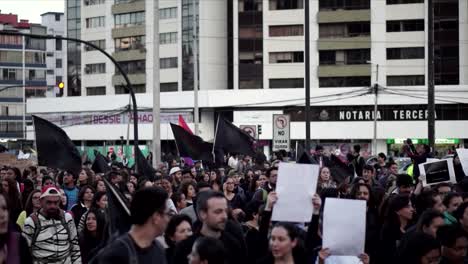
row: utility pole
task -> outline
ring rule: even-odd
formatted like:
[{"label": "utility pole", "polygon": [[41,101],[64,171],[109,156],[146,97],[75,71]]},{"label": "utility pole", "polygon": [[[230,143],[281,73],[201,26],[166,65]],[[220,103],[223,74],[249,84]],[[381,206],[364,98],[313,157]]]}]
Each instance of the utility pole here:
[{"label": "utility pole", "polygon": [[428,0],[428,134],[429,144],[431,152],[435,152],[435,103],[434,72],[434,13],[433,0]]},{"label": "utility pole", "polygon": [[23,126],[23,132],[24,140],[28,139],[27,138],[26,116],[26,73],[25,58],[26,38],[25,36],[22,36],[22,76],[23,74],[22,83],[23,103],[23,123],[22,128]]},{"label": "utility pole", "polygon": [[196,0],[192,0],[193,8],[193,16],[192,14],[193,22],[193,43],[192,47],[193,49],[192,53],[193,53],[194,72],[193,76],[194,84],[194,125],[195,135],[197,135],[198,137],[199,131],[199,118],[198,95],[198,76],[198,42],[198,29],[197,18],[198,10],[196,7]]},{"label": "utility pole", "polygon": [[305,23],[304,27],[305,31],[305,51],[304,55],[305,63],[305,123],[306,129],[305,134],[306,132],[305,139],[305,149],[309,155],[311,147],[310,132],[311,134],[310,125],[310,6],[310,0],[305,0],[304,9],[305,7]]},{"label": "utility pole", "polygon": [[374,85],[375,102],[374,107],[374,127],[373,144],[373,155],[377,155],[377,130],[378,110],[378,95],[379,87],[378,82],[379,66],[380,65],[376,64],[376,82]]},{"label": "utility pole", "polygon": [[154,0],[153,17],[153,23],[154,27],[153,34],[153,135],[152,146],[153,158],[152,162],[154,167],[158,167],[159,163],[161,160],[161,154],[160,115],[160,67],[159,44],[159,0]]}]

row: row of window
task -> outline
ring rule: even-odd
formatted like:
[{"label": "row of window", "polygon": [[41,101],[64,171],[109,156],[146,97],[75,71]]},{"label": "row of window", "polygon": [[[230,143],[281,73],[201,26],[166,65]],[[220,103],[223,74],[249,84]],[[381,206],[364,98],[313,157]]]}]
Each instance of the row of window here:
[{"label": "row of window", "polygon": [[143,35],[141,36],[133,36],[129,37],[117,38],[115,40],[115,50],[117,51],[121,51],[132,50],[141,49],[145,47],[145,36]]},{"label": "row of window", "polygon": [[[17,104],[5,104],[3,102],[0,108],[0,116],[22,116],[23,114],[23,110],[24,106]],[[0,123],[2,123],[5,121],[1,121]]]},{"label": "row of window", "polygon": [[418,19],[416,20],[395,20],[387,21],[386,24],[386,31],[389,32],[397,32],[418,31],[424,31],[424,20],[422,19]]},{"label": "row of window", "polygon": [[169,32],[165,33],[160,33],[160,44],[173,44],[177,43],[177,32]]},{"label": "row of window", "polygon": [[91,75],[92,74],[101,74],[106,73],[106,64],[104,63],[97,63],[93,64],[86,64],[85,67],[85,74]]},{"label": "row of window", "polygon": [[370,36],[370,22],[354,22],[352,23],[339,23],[319,24],[319,38],[334,38],[347,37]]},{"label": "row of window", "polygon": [[177,7],[172,7],[168,8],[164,8],[159,10],[159,14],[160,16],[159,18],[160,20],[169,19],[177,18]]},{"label": "row of window", "polygon": [[424,3],[424,0],[388,0],[386,1],[387,5],[400,4],[407,4],[420,3]]},{"label": "row of window", "polygon": [[94,17],[86,18],[86,28],[94,28],[105,27],[105,18],[104,16],[100,16],[98,17]]},{"label": "row of window", "polygon": [[168,58],[161,58],[160,61],[160,67],[161,69],[176,68],[178,67],[178,62],[177,57],[170,57]]},{"label": "row of window", "polygon": [[105,0],[84,0],[84,5],[86,6],[95,5],[104,4],[105,2]]},{"label": "row of window", "polygon": [[142,12],[137,12],[120,14],[116,14],[115,17],[115,26],[116,28],[133,26],[137,25],[141,25],[145,23],[145,13],[144,11]]},{"label": "row of window", "polygon": [[[99,86],[95,87],[86,87],[86,94],[89,96],[102,95],[106,95],[106,87],[104,86]],[[163,92],[173,92],[178,91],[178,83],[176,82],[173,82],[169,83],[160,83],[160,91]],[[144,84],[141,84],[137,85],[133,85],[133,90],[134,88],[135,93],[146,93],[146,85]],[[129,93],[126,87],[124,86],[115,86],[115,94],[127,94]]]},{"label": "row of window", "polygon": [[324,11],[341,9],[342,10],[353,10],[366,9],[370,9],[370,0],[320,0],[319,3],[319,10]]},{"label": "row of window", "polygon": [[[1,123],[0,121],[0,133],[8,133],[8,132],[16,134],[17,133],[22,136],[23,126],[22,122],[6,122],[2,121]],[[19,115],[22,116],[22,115],[23,114]]]},{"label": "row of window", "polygon": [[[146,68],[145,65],[145,60],[137,60],[133,61],[119,62],[119,64],[123,70],[125,72],[129,74],[138,74],[145,73]],[[121,73],[116,69],[116,73],[117,75]]]},{"label": "row of window", "polygon": [[370,49],[354,49],[352,50],[343,50],[321,51],[319,53],[319,65],[345,65],[362,64],[366,64],[370,59]]},{"label": "row of window", "polygon": [[[100,40],[98,40],[88,41],[92,44],[100,48],[105,50],[106,46],[106,43],[104,39]],[[85,45],[85,50],[88,51],[94,51],[95,49],[94,47],[87,45]]]},{"label": "row of window", "polygon": [[269,36],[271,37],[275,37],[294,36],[303,36],[304,34],[304,29],[303,25],[281,25],[279,26],[270,26],[269,29]]},{"label": "row of window", "polygon": [[[23,70],[21,69],[4,68],[0,69],[0,80],[3,80],[18,81],[23,79]],[[46,71],[44,70],[32,69],[28,69],[24,72],[26,72],[26,80],[31,81],[44,81],[45,79]]]},{"label": "row of window", "polygon": [[[22,51],[21,51],[0,50],[0,62],[13,63],[22,63],[23,61]],[[45,64],[45,52],[27,51],[25,53],[25,63],[30,64]]]}]

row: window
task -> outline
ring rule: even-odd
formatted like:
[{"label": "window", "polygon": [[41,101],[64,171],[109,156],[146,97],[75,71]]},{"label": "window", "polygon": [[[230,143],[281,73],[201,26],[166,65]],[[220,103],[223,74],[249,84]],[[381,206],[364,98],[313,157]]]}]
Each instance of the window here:
[{"label": "window", "polygon": [[106,72],[106,67],[105,63],[97,63],[95,64],[86,64],[85,67],[85,73],[88,74],[101,74]]},{"label": "window", "polygon": [[29,70],[27,71],[26,72],[26,80],[35,81],[41,81],[45,80],[46,76],[46,71],[44,70]]},{"label": "window", "polygon": [[[106,44],[104,39],[102,40],[98,40],[88,41],[92,44],[102,49],[105,49],[106,48]],[[96,49],[88,45],[85,45],[85,50],[88,51],[93,51]]]},{"label": "window", "polygon": [[14,69],[2,68],[1,71],[0,80],[21,80],[22,78],[22,70],[20,69]]},{"label": "window", "polygon": [[269,79],[270,88],[274,89],[277,88],[303,88],[304,86],[304,79],[302,78],[285,78],[283,79]]},{"label": "window", "polygon": [[263,0],[239,0],[238,4],[239,2],[238,8],[239,12],[254,11],[262,11],[263,9]]},{"label": "window", "polygon": [[395,32],[416,31],[424,31],[424,21],[425,20],[422,19],[418,20],[397,20],[387,21],[386,24],[386,28],[387,32]]},{"label": "window", "polygon": [[54,53],[52,52],[47,52],[46,55],[48,57],[53,57],[54,55]]},{"label": "window", "polygon": [[86,87],[87,95],[87,96],[104,95],[106,94],[106,87],[104,86],[101,86],[97,87]]},{"label": "window", "polygon": [[85,6],[96,5],[100,4],[104,4],[105,2],[105,0],[84,0],[84,2]]},{"label": "window", "polygon": [[160,33],[160,44],[172,44],[177,43],[177,32],[170,32],[166,33]]},{"label": "window", "polygon": [[177,7],[173,7],[169,8],[164,8],[159,10],[160,14],[160,20],[176,18],[177,16]]},{"label": "window", "polygon": [[177,62],[177,57],[173,57],[169,58],[161,58],[160,61],[160,68],[162,69],[173,68],[177,68],[178,63]]},{"label": "window", "polygon": [[387,85],[390,86],[409,86],[424,85],[425,81],[424,79],[424,75],[408,75],[406,76],[387,76]]},{"label": "window", "polygon": [[170,83],[160,83],[160,91],[163,92],[173,92],[178,91],[178,84],[177,82],[174,82]]},{"label": "window", "polygon": [[101,17],[96,17],[86,18],[86,28],[95,28],[104,27],[105,25],[105,17],[103,16],[99,16]]},{"label": "window", "polygon": [[0,45],[22,45],[22,37],[20,36],[16,36],[0,35]]},{"label": "window", "polygon": [[[145,73],[145,60],[136,60],[138,61],[133,61],[119,62],[120,65],[125,72],[129,74],[134,74]],[[116,73],[117,75],[121,73],[116,69]]]},{"label": "window", "polygon": [[304,34],[303,25],[288,25],[286,26],[270,26],[269,29],[269,36],[272,37],[291,36],[303,36]]},{"label": "window", "polygon": [[145,46],[145,36],[131,36],[133,37],[116,38],[115,41],[115,50],[118,51],[132,50],[139,49],[143,49]]},{"label": "window", "polygon": [[423,47],[415,47],[413,48],[388,48],[387,51],[387,60],[412,59],[424,59],[425,55],[425,48]]},{"label": "window", "polygon": [[[136,93],[144,93],[146,92],[146,88],[145,84],[142,84],[138,85],[132,85],[135,92]],[[129,94],[128,89],[127,91],[126,86],[115,86],[115,94]]]},{"label": "window", "polygon": [[61,14],[55,14],[55,21],[60,21],[61,19]]},{"label": "window", "polygon": [[269,9],[272,10],[276,10],[295,9],[302,9],[304,8],[303,3],[304,0],[269,0]]},{"label": "window", "polygon": [[370,49],[358,49],[354,50],[346,50],[346,63],[347,65],[360,64],[366,64],[368,60],[369,62],[370,60]]},{"label": "window", "polygon": [[300,63],[304,62],[304,53],[301,51],[297,52],[270,52],[269,57],[269,62],[272,63]]},{"label": "window", "polygon": [[353,23],[341,23],[319,24],[319,34],[320,38],[348,37],[369,36],[370,34],[370,22],[357,22]]},{"label": "window", "polygon": [[[7,104],[2,104],[0,108],[0,116],[19,116],[23,115],[23,108],[21,105]],[[2,123],[4,122],[3,120]]]},{"label": "window", "polygon": [[115,15],[115,27],[117,28],[126,27],[144,24],[145,20],[145,13],[144,11],[142,12],[136,12],[120,14]]},{"label": "window", "polygon": [[54,70],[52,69],[48,69],[46,73],[48,74],[46,75],[53,75],[54,74]]},{"label": "window", "polygon": [[26,52],[25,55],[25,62],[31,64],[45,64],[45,53],[43,52]]},{"label": "window", "polygon": [[346,10],[370,9],[370,0],[319,0],[319,11],[335,10],[339,9]]},{"label": "window", "polygon": [[56,39],[55,42],[55,50],[57,51],[61,51],[62,49],[62,40],[60,39]]},{"label": "window", "polygon": [[362,77],[320,77],[319,80],[319,87],[366,87],[370,86],[371,80],[370,81],[370,76],[364,76]]},{"label": "window", "polygon": [[424,0],[387,0],[387,5],[400,4],[407,4],[420,3],[424,3]]},{"label": "window", "polygon": [[62,59],[56,59],[56,68],[62,68]]},{"label": "window", "polygon": [[319,51],[319,64],[322,65],[332,65],[336,64],[336,51]]}]

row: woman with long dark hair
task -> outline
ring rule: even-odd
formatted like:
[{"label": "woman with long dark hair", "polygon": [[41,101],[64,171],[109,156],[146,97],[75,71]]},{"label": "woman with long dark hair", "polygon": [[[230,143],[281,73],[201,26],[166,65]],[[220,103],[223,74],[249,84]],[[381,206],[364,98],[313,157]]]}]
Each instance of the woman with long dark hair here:
[{"label": "woman with long dark hair", "polygon": [[5,178],[2,182],[2,189],[7,198],[9,209],[10,207],[9,217],[10,215],[10,223],[15,223],[19,216],[22,210],[21,199],[20,193],[19,192],[17,188],[16,181],[10,178]]},{"label": "woman with long dark hair", "polygon": [[385,215],[385,221],[382,228],[380,239],[378,258],[378,263],[389,264],[397,263],[396,258],[397,248],[403,236],[410,225],[410,223],[413,218],[414,211],[409,195],[396,195],[390,198]]},{"label": "woman with long dark hair", "polygon": [[7,201],[7,197],[4,192],[0,191],[0,263],[15,264],[28,264],[32,263],[32,259],[28,245],[26,240],[21,234],[17,232],[12,228],[10,220],[11,218],[9,212],[9,204]]},{"label": "woman with long dark hair", "polygon": [[91,208],[92,203],[94,198],[94,193],[95,193],[94,189],[90,186],[85,186],[83,187],[82,187],[78,195],[78,203],[71,208],[71,211],[74,217],[74,221],[77,228],[78,226],[81,218],[84,213]]},{"label": "woman with long dark hair", "polygon": [[[96,192],[94,196],[92,203],[89,209],[94,209],[98,210],[106,216],[107,216],[106,211],[108,201],[106,192]],[[79,219],[78,230],[77,228],[78,233],[81,233],[84,229],[86,221],[86,214],[83,214],[80,220]]]},{"label": "woman with long dark hair", "polygon": [[27,217],[41,209],[40,199],[41,191],[37,190],[33,190],[30,194],[26,202],[26,204],[24,210],[20,214],[16,222],[18,226],[22,229],[23,229],[25,221]]},{"label": "woman with long dark hair", "polygon": [[104,235],[104,228],[106,224],[105,215],[99,210],[95,208],[92,208],[85,213],[86,218],[85,223],[85,227],[80,236],[79,237],[79,241],[81,253],[82,263],[86,264],[97,253]]},{"label": "woman with long dark hair", "polygon": [[94,184],[94,174],[91,170],[87,169],[82,169],[78,177],[78,186],[87,186],[85,185],[93,186]]}]

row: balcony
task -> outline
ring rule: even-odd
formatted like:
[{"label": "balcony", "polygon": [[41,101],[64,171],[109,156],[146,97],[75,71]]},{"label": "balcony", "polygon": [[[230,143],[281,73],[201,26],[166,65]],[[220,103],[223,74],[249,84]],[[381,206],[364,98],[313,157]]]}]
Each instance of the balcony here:
[{"label": "balcony", "polygon": [[317,17],[318,23],[332,23],[353,22],[370,21],[371,16],[370,11],[369,9],[365,10],[347,10],[325,11],[319,11]]},{"label": "balcony", "polygon": [[133,12],[145,11],[145,1],[143,0],[131,0],[127,1],[116,1],[116,2],[112,7],[112,11],[111,9],[112,14],[130,13]]},{"label": "balcony", "polygon": [[145,35],[145,25],[137,25],[135,26],[123,27],[117,28],[113,28],[112,31],[112,38],[120,38],[134,36],[140,36]]},{"label": "balcony", "polygon": [[318,69],[318,77],[334,77],[357,76],[371,76],[371,64],[362,64],[360,65],[329,65],[319,66]]},{"label": "balcony", "polygon": [[327,38],[320,38],[318,42],[318,50],[336,50],[359,49],[371,49],[371,36],[357,36],[355,37],[349,37]]},{"label": "balcony", "polygon": [[120,61],[126,61],[141,60],[145,60],[146,56],[146,51],[143,47],[142,49],[128,50],[122,51],[118,51],[112,54],[115,60]]},{"label": "balcony", "polygon": [[[145,84],[146,82],[146,74],[142,73],[138,73],[140,74],[128,74],[129,79],[131,83],[135,85],[140,84]],[[112,85],[114,86],[119,85],[126,84],[125,80],[122,75],[113,75],[112,80]]]}]

